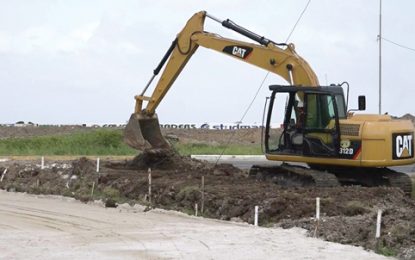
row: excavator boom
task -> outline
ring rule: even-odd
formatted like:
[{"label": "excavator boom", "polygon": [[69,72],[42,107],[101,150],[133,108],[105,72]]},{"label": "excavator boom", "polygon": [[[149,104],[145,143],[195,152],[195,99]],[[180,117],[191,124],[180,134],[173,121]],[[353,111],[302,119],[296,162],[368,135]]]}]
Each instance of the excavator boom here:
[{"label": "excavator boom", "polygon": [[[211,49],[279,75],[291,84],[310,86],[318,86],[318,79],[308,63],[295,52],[294,44],[279,44],[246,29],[229,20],[220,20],[204,11],[202,11],[193,15],[171,45],[154,72],[152,77],[140,95],[135,96],[136,102],[135,111],[131,116],[124,133],[124,140],[130,146],[138,150],[148,150],[169,149],[169,143],[162,137],[157,116],[155,112],[159,104],[196,50],[200,46]],[[257,42],[257,44],[224,38],[218,35],[204,31],[204,24],[206,17],[220,23],[225,27],[241,34]],[[154,79],[167,61],[165,68],[151,96],[144,95]],[[148,102],[144,109],[143,102]]]}]

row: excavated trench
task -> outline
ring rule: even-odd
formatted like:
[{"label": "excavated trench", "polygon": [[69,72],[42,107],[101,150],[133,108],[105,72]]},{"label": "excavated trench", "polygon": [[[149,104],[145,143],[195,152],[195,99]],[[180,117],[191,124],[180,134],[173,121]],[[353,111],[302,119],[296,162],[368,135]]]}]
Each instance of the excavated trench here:
[{"label": "excavated trench", "polygon": [[[56,194],[74,197],[82,201],[101,199],[105,201],[107,206],[115,207],[119,203],[142,204],[147,205],[149,210],[154,207],[180,211],[195,215],[195,205],[198,204],[198,214],[205,217],[253,223],[255,205],[259,205],[259,222],[261,226],[301,227],[310,231],[310,235],[314,235],[329,241],[362,246],[380,253],[396,255],[401,258],[410,259],[415,257],[415,201],[407,196],[399,189],[383,187],[370,188],[354,186],[327,188],[299,187],[283,187],[271,182],[263,181],[248,177],[248,173],[230,165],[216,165],[171,153],[163,157],[157,157],[141,154],[132,160],[119,162],[101,161],[100,173],[96,173],[96,162],[83,158],[74,161],[49,164],[47,168],[41,169],[32,162],[7,162],[0,166],[0,174],[7,170],[0,184],[0,188],[10,191],[26,192],[38,194]],[[383,217],[381,239],[375,240],[375,228],[377,209],[383,209]],[[316,197],[320,197],[322,219],[317,223],[314,218]],[[149,169],[151,169],[151,195],[149,195]]]}]

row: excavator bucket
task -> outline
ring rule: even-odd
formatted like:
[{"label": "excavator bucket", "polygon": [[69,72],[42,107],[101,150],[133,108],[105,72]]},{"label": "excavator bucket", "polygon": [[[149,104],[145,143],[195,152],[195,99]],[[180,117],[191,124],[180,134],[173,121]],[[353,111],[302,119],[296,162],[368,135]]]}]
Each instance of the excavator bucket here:
[{"label": "excavator bucket", "polygon": [[161,133],[160,127],[158,119],[156,115],[151,116],[151,117],[139,114],[133,113],[124,131],[124,142],[128,145],[133,148],[141,151],[148,150],[154,150],[169,149],[170,145],[164,138]]}]

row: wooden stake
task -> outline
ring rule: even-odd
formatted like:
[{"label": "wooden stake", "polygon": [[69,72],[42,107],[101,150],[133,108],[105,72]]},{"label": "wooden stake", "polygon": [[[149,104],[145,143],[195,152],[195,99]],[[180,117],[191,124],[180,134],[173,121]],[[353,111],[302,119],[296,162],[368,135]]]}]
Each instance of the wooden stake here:
[{"label": "wooden stake", "polygon": [[320,199],[318,196],[316,199],[316,220],[319,221],[320,219]]},{"label": "wooden stake", "polygon": [[41,168],[43,171],[44,167],[44,156],[42,156],[41,159]]},{"label": "wooden stake", "polygon": [[201,204],[201,214],[203,214],[204,210],[204,184],[205,186],[204,176],[202,176],[202,189],[201,187],[202,191],[202,195],[200,196],[202,196],[201,201],[202,199]]},{"label": "wooden stake", "polygon": [[198,205],[196,202],[195,207],[195,215],[197,218],[198,214]]},{"label": "wooden stake", "polygon": [[382,210],[379,209],[378,211],[377,218],[376,229],[376,233],[375,237],[376,239],[380,238],[381,230],[381,222]]},{"label": "wooden stake", "polygon": [[151,205],[151,193],[152,193],[151,189],[152,181],[151,172],[151,168],[148,168],[148,184],[149,182],[148,191],[148,200]]},{"label": "wooden stake", "polygon": [[100,165],[100,159],[98,156],[96,164],[96,172],[99,173]]},{"label": "wooden stake", "polygon": [[254,226],[258,226],[258,206],[255,206],[254,222]]},{"label": "wooden stake", "polygon": [[0,182],[2,182],[4,177],[5,176],[7,172],[7,167],[3,172],[1,176]]},{"label": "wooden stake", "polygon": [[95,183],[94,181],[92,186],[91,193],[91,199],[93,197],[95,185]]},{"label": "wooden stake", "polygon": [[316,199],[316,220],[315,218],[316,222],[314,232],[314,237],[318,236],[317,235],[317,232],[319,227],[320,215],[320,199],[318,196]]}]

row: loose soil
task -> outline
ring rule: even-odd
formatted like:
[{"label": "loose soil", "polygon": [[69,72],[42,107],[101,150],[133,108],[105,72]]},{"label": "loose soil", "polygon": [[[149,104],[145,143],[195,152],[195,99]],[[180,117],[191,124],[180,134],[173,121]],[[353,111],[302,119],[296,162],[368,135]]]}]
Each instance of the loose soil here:
[{"label": "loose soil", "polygon": [[[309,230],[310,235],[336,242],[361,246],[385,254],[391,254],[406,259],[415,259],[415,201],[406,196],[398,189],[382,187],[368,188],[353,186],[346,187],[317,189],[308,187],[285,188],[269,182],[264,182],[248,177],[247,173],[230,165],[215,165],[170,153],[167,157],[157,157],[142,154],[130,161],[101,161],[100,173],[96,172],[96,162],[83,158],[74,161],[53,163],[43,170],[31,162],[3,162],[0,166],[0,175],[7,169],[0,184],[1,189],[39,194],[56,194],[74,197],[82,201],[103,199],[108,207],[115,207],[121,202],[146,204],[149,210],[155,207],[195,214],[195,204],[198,204],[199,214],[205,217],[253,223],[255,205],[259,205],[259,225],[264,226],[280,226],[286,228],[297,226]],[[377,209],[383,209],[382,235],[378,241],[374,238]],[[321,198],[322,219],[317,223],[314,218],[316,196]],[[149,168],[151,168],[151,197],[149,197]],[[201,186],[204,178],[204,187]]]}]

